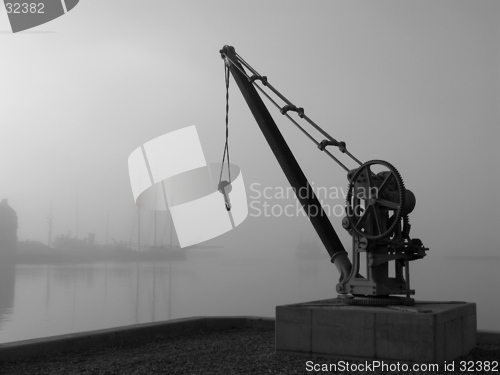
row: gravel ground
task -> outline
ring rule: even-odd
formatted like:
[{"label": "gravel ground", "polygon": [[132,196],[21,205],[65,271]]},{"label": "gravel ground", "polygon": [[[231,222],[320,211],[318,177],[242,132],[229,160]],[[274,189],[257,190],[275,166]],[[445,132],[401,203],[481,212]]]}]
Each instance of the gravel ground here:
[{"label": "gravel ground", "polygon": [[[251,328],[215,330],[203,330],[188,335],[145,342],[127,343],[104,348],[92,348],[50,356],[38,357],[14,362],[0,363],[0,375],[19,374],[35,375],[42,374],[101,374],[105,375],[150,374],[228,374],[316,374],[337,373],[324,371],[307,371],[306,362],[312,360],[316,364],[337,364],[335,360],[318,357],[314,358],[290,356],[277,356],[274,352],[274,330],[261,330]],[[500,346],[479,345],[470,354],[455,361],[456,371],[459,366],[459,361],[500,361]],[[405,374],[405,372],[384,372],[378,371],[349,372],[345,371],[340,374]],[[498,366],[495,372],[482,372],[478,371],[464,372],[449,372],[439,371],[440,374],[500,373]],[[412,374],[427,374],[431,372],[412,372]]]}]

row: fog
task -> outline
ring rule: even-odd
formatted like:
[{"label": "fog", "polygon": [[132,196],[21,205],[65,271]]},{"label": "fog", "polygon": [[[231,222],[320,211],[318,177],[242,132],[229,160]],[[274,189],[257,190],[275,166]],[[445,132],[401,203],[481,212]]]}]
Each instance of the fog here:
[{"label": "fog", "polygon": [[[412,234],[430,248],[427,258],[417,261],[418,294],[443,289],[458,299],[466,285],[481,296],[498,294],[498,280],[476,268],[473,275],[451,267],[446,256],[494,258],[498,272],[499,177],[500,63],[500,5],[495,1],[347,1],[160,1],[150,2],[85,0],[65,16],[26,32],[11,35],[6,12],[0,12],[0,114],[0,194],[18,214],[18,240],[48,242],[48,216],[52,215],[52,234],[83,237],[94,232],[96,244],[131,240],[136,211],[127,168],[128,155],[140,145],[165,133],[196,124],[207,162],[221,162],[225,138],[225,96],[224,65],[218,51],[225,45],[235,46],[235,51],[296,105],[304,107],[307,115],[338,140],[346,141],[348,149],[361,161],[380,159],[393,163],[418,202],[411,216]],[[235,84],[231,78],[229,110],[229,144],[231,161],[242,169],[250,206],[248,219],[232,231],[202,244],[220,249],[225,256],[270,260],[293,258],[300,240],[317,240],[313,228],[304,215],[263,214],[258,197],[265,187],[273,194],[289,185]],[[269,105],[270,111],[310,181],[317,187],[335,188],[339,195],[324,197],[325,205],[343,205],[347,184],[346,173]],[[349,251],[351,238],[341,225],[342,213],[334,210],[330,220]],[[268,199],[270,205],[297,205],[295,197]],[[439,285],[442,278],[455,280],[451,289]],[[331,149],[351,169],[357,164]],[[333,285],[339,274],[331,266]]]}]

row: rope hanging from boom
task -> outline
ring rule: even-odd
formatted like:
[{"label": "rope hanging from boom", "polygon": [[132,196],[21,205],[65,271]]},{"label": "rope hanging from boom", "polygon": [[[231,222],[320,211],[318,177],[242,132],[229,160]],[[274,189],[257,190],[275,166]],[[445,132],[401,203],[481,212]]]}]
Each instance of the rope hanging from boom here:
[{"label": "rope hanging from boom", "polygon": [[[229,136],[228,128],[229,102],[229,86],[230,72],[228,67],[225,63],[225,74],[226,96],[226,104],[225,127],[226,128],[225,135],[225,143],[223,155],[219,180],[218,186],[218,190],[224,195],[225,201],[226,210],[230,212],[231,206],[229,201],[228,194],[231,189],[231,172],[230,167],[229,146],[228,142]],[[226,157],[227,154],[227,162],[228,180],[222,180],[222,177],[224,169],[224,164]]]}]

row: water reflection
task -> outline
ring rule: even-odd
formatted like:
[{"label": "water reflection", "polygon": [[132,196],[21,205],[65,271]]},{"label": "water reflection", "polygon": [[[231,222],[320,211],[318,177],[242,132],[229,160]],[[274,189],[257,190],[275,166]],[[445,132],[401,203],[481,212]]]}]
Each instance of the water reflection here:
[{"label": "water reflection", "polygon": [[[27,265],[3,264],[0,270],[0,342],[5,342],[116,326],[175,318],[175,311],[172,307],[176,281],[181,283],[188,277],[191,284],[197,280],[197,276],[188,270],[178,269],[170,262],[150,263],[139,263],[128,263]],[[18,282],[15,289],[16,277]]]},{"label": "water reflection", "polygon": [[[276,305],[308,301],[334,297],[338,274],[335,268],[329,261],[327,253],[322,259],[295,257],[292,251],[289,257],[257,257],[252,254],[238,256],[222,252],[224,256],[217,256],[201,253],[181,262],[114,262],[71,264],[26,264],[0,263],[0,342],[5,342],[149,322],[193,316],[227,315],[241,315],[274,316]],[[429,262],[412,267],[412,281],[419,300],[463,300],[477,303],[479,329],[500,330],[500,323],[497,318],[500,307],[498,302],[493,296],[498,289],[495,282],[500,264],[498,260],[429,258]]]},{"label": "water reflection", "polygon": [[8,319],[12,312],[14,302],[15,286],[15,281],[16,277],[15,266],[12,262],[2,262],[0,258],[0,333],[4,322]]}]

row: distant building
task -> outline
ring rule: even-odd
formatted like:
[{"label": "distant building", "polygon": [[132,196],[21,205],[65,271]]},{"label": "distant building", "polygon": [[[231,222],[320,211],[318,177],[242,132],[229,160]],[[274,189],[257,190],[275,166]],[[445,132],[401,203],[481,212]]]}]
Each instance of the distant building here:
[{"label": "distant building", "polygon": [[17,238],[18,220],[17,215],[14,209],[8,205],[8,199],[3,199],[0,204],[0,253],[11,252],[15,252],[17,247]]}]

